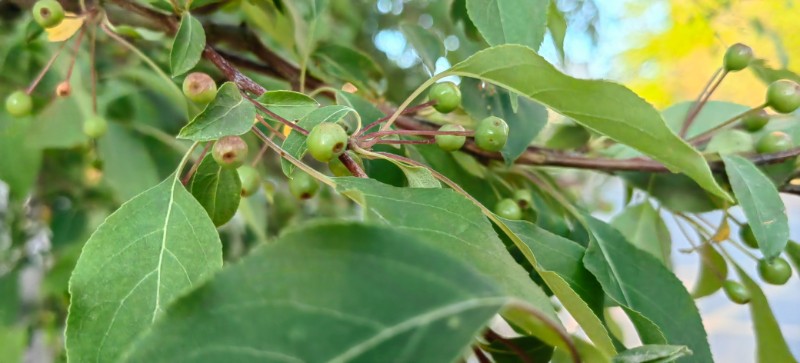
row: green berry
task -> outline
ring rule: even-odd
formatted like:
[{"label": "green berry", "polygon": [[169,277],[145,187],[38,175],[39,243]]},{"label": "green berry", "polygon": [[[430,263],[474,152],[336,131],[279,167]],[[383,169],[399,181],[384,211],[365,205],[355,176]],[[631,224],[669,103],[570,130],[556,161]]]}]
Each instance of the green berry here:
[{"label": "green berry", "polygon": [[758,245],[757,240],[750,225],[745,223],[739,230],[740,238],[743,243],[749,247],[754,249],[758,249]]},{"label": "green berry", "polygon": [[293,173],[289,185],[290,192],[296,197],[303,200],[312,198],[316,194],[319,189],[319,184],[317,180],[310,175],[304,172],[298,170]]},{"label": "green berry", "polygon": [[254,168],[248,165],[242,165],[237,170],[241,183],[241,196],[246,197],[255,194],[258,190],[261,184],[261,179],[258,171]]},{"label": "green berry", "polygon": [[342,154],[345,150],[347,145],[348,136],[345,131],[340,125],[333,123],[323,123],[314,127],[308,136],[306,141],[309,152],[316,160],[323,162],[328,162]]},{"label": "green berry", "polygon": [[756,144],[756,151],[761,154],[767,154],[781,152],[789,150],[793,148],[793,141],[789,135],[780,131],[773,131],[762,136]]},{"label": "green berry", "polygon": [[759,274],[764,281],[770,284],[777,285],[782,285],[786,283],[792,274],[791,268],[787,261],[782,258],[778,257],[772,260],[762,259],[758,261],[758,268]]},{"label": "green berry", "polygon": [[[330,170],[333,175],[337,177],[341,177],[352,176],[352,174],[348,168],[343,164],[339,158],[333,158],[328,164]],[[348,155],[363,169],[363,161],[359,155],[351,151],[347,151]]]},{"label": "green berry", "polygon": [[746,304],[750,302],[751,298],[750,294],[746,287],[739,283],[731,280],[728,280],[723,283],[723,289],[725,293],[732,302],[739,304]]},{"label": "green berry", "polygon": [[494,116],[490,116],[480,121],[475,131],[474,139],[477,146],[483,150],[496,152],[501,150],[505,145],[508,139],[509,129],[507,123],[501,118]]},{"label": "green berry", "polygon": [[83,130],[86,135],[92,138],[98,138],[102,136],[106,133],[108,129],[108,125],[106,120],[102,117],[98,115],[93,115],[86,119],[83,124]]},{"label": "green berry", "polygon": [[248,146],[242,138],[238,136],[225,136],[215,142],[212,149],[212,156],[219,165],[224,168],[239,168],[244,162],[248,153]]},{"label": "green berry", "polygon": [[800,85],[793,81],[789,80],[778,80],[768,86],[766,99],[767,105],[777,112],[784,114],[790,113],[796,110],[800,105]]},{"label": "green berry", "polygon": [[444,113],[448,113],[459,107],[461,103],[461,93],[458,87],[453,82],[443,82],[434,84],[430,89],[429,94],[429,100],[437,102],[432,106],[439,112]]},{"label": "green berry", "polygon": [[519,206],[517,202],[510,198],[506,198],[499,201],[496,205],[494,211],[497,215],[503,218],[511,220],[518,220],[522,218],[522,211]]},{"label": "green berry", "polygon": [[723,68],[727,71],[739,71],[748,67],[753,58],[753,52],[750,47],[740,43],[736,43],[728,48],[724,56]]},{"label": "green berry", "polygon": [[[442,149],[446,151],[452,151],[459,150],[464,144],[466,140],[466,136],[454,135],[436,135],[435,140],[438,146]],[[438,131],[465,131],[464,127],[460,125],[455,125],[449,124],[441,127]]]},{"label": "green berry", "polygon": [[31,113],[33,106],[32,99],[29,95],[22,91],[15,91],[9,95],[6,99],[5,105],[7,112],[11,115],[15,117],[23,117],[28,115]]},{"label": "green berry", "polygon": [[44,28],[52,28],[58,25],[63,21],[65,14],[63,7],[57,0],[39,0],[34,5],[32,11],[35,21]]},{"label": "green berry", "polygon": [[770,120],[769,114],[763,109],[762,109],[757,112],[751,112],[744,116],[742,120],[742,124],[745,129],[750,132],[755,132],[762,129]]},{"label": "green berry", "polygon": [[215,99],[217,92],[217,86],[214,80],[207,74],[199,72],[193,72],[186,76],[183,82],[182,89],[185,96],[194,102],[200,104],[205,104],[210,102]]},{"label": "green berry", "polygon": [[513,195],[513,199],[517,202],[521,209],[526,209],[530,207],[533,203],[531,191],[527,189],[520,189],[515,191]]}]

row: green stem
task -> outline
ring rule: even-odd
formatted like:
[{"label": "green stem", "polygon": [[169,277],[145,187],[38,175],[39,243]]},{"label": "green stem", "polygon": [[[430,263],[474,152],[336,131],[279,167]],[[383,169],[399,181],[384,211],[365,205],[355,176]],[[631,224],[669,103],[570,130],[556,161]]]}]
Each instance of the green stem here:
[{"label": "green stem", "polygon": [[701,144],[709,139],[714,136],[717,131],[730,125],[735,123],[743,117],[751,113],[757,112],[761,110],[767,106],[766,103],[759,106],[750,109],[735,116],[712,128],[688,140],[691,144],[696,145]]},{"label": "green stem", "polygon": [[387,131],[390,127],[403,112],[418,96],[439,79],[447,75],[444,73],[433,77],[425,82],[421,85],[410,95],[407,98],[395,111],[391,116],[381,128],[380,131]]},{"label": "green stem", "polygon": [[[727,75],[729,73],[721,68],[714,73],[705,86],[695,102],[693,103],[680,131],[679,135],[684,138],[689,128],[710,97]],[[715,78],[722,72],[721,76],[712,87],[711,85]]]},{"label": "green stem", "polygon": [[184,155],[176,169],[174,178],[175,182],[178,182],[183,169],[187,163],[196,147],[201,143],[199,142],[194,142],[187,152]]}]

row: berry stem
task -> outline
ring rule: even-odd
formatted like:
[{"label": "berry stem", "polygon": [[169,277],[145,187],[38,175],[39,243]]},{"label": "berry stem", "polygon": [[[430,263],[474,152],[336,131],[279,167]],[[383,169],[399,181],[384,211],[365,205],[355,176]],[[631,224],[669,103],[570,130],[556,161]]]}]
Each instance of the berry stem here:
[{"label": "berry stem", "polygon": [[73,51],[72,58],[65,78],[66,82],[70,80],[73,72],[80,49],[80,45],[82,44],[82,40],[85,33],[86,27],[84,26],[80,30],[73,47]]},{"label": "berry stem", "polygon": [[96,29],[92,27],[89,31],[90,41],[90,62],[91,82],[91,86],[92,108],[94,114],[96,115],[98,111],[97,90],[97,80],[96,57]]},{"label": "berry stem", "polygon": [[389,130],[385,131],[381,131],[375,132],[365,136],[361,140],[380,138],[384,136],[395,135],[403,135],[426,136],[446,135],[465,136],[474,136],[475,132],[471,130],[467,131],[444,131],[418,130]]},{"label": "berry stem", "polygon": [[[679,134],[681,137],[685,137],[689,128],[710,97],[724,79],[728,73],[721,68],[720,67],[712,76],[706,84],[702,91],[698,96],[697,100],[693,104],[685,119]],[[717,76],[721,73],[720,77]],[[715,78],[717,82],[714,82]]]},{"label": "berry stem", "polygon": [[377,144],[433,144],[436,142],[435,139],[412,140],[394,140],[379,139],[375,142],[370,144],[372,145]]},{"label": "berry stem", "polygon": [[305,136],[309,135],[309,131],[300,126],[295,123],[284,118],[276,114],[270,110],[254,99],[251,98],[246,95],[243,96],[246,98],[252,103],[261,111],[273,118],[284,124]]},{"label": "berry stem", "polygon": [[251,166],[255,167],[260,161],[268,149],[268,144],[263,144],[256,156],[251,163]]},{"label": "berry stem", "polygon": [[491,360],[486,355],[479,347],[473,345],[472,349],[473,353],[478,361],[480,363],[491,363]]},{"label": "berry stem", "polygon": [[49,60],[34,80],[26,90],[25,92],[27,95],[31,95],[35,88],[41,81],[45,75],[52,66],[66,45],[66,41],[61,43],[59,47]]},{"label": "berry stem", "polygon": [[214,143],[213,141],[211,142],[207,142],[199,156],[195,161],[192,167],[183,178],[181,181],[183,185],[187,185],[193,175],[199,167],[208,151]]},{"label": "berry stem", "polygon": [[737,115],[706,131],[688,140],[692,144],[696,146],[700,145],[714,136],[717,131],[726,127],[736,122],[746,115],[757,112],[767,106],[766,103],[759,106],[750,109]]},{"label": "berry stem", "polygon": [[[702,246],[695,243],[690,236],[689,233],[684,226],[673,213],[673,218],[681,233],[687,241],[691,246],[693,251],[699,251]],[[726,278],[722,272],[710,261],[708,257],[701,253],[697,255],[699,255],[703,264],[710,268],[710,269],[718,279],[724,281]],[[709,244],[709,247],[713,249],[714,248],[712,244]]]},{"label": "berry stem", "polygon": [[265,120],[264,119],[261,115],[257,114],[256,115],[256,119],[263,125],[271,132],[276,136],[282,140],[285,140],[285,136],[283,133],[276,129]]},{"label": "berry stem", "polygon": [[[401,113],[404,115],[414,114],[420,110],[424,109],[433,105],[437,102],[435,101],[429,101],[406,109]],[[382,123],[388,120],[392,116],[388,115],[371,123],[352,136],[355,138],[357,138],[369,130]]]},{"label": "berry stem", "polygon": [[446,74],[439,75],[441,76],[431,78],[422,84],[410,95],[407,98],[395,111],[387,120],[385,124],[381,128],[382,131],[388,130],[395,121],[417,97],[440,78],[446,75]]},{"label": "berry stem", "polygon": [[253,127],[252,130],[255,135],[264,142],[267,146],[275,151],[279,155],[293,164],[300,169],[322,182],[332,187],[336,186],[334,182],[328,177],[294,157],[283,149],[277,144],[263,133],[260,129]]}]

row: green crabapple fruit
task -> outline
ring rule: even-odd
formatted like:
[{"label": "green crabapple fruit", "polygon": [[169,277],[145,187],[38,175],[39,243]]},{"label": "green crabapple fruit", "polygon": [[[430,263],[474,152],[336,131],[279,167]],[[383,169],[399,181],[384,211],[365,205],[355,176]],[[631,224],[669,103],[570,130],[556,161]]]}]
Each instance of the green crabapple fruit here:
[{"label": "green crabapple fruit", "polygon": [[451,82],[441,82],[435,84],[430,88],[429,95],[429,99],[436,102],[433,106],[439,113],[448,113],[459,107],[461,103],[461,93],[457,85]]},{"label": "green crabapple fruit", "polygon": [[102,136],[106,133],[108,129],[108,125],[106,120],[102,117],[98,115],[93,115],[84,120],[83,126],[83,130],[86,135],[92,138],[98,138]]},{"label": "green crabapple fruit", "polygon": [[212,148],[212,157],[222,168],[239,168],[244,162],[248,153],[248,146],[242,138],[238,136],[225,136],[215,142]]},{"label": "green crabapple fruit", "polygon": [[750,132],[754,132],[762,129],[769,122],[770,118],[768,113],[763,109],[756,112],[749,113],[742,118],[742,122],[743,128]]},{"label": "green crabapple fruit", "polygon": [[347,145],[348,136],[345,131],[340,125],[333,123],[323,123],[314,127],[309,134],[306,141],[309,153],[317,160],[321,162],[328,162],[342,154],[345,150]]},{"label": "green crabapple fruit", "polygon": [[[452,151],[459,150],[464,144],[466,140],[466,136],[460,135],[436,135],[435,138],[436,144],[443,150],[448,151]],[[459,125],[448,124],[441,127],[438,131],[465,131],[465,128],[463,126]]]},{"label": "green crabapple fruit", "polygon": [[194,72],[187,75],[182,84],[182,88],[184,95],[192,101],[199,104],[205,104],[210,102],[215,99],[217,92],[217,86],[214,80],[207,74],[200,72]]},{"label": "green crabapple fruit", "polygon": [[15,91],[9,95],[6,99],[5,103],[6,111],[11,115],[15,117],[21,117],[29,115],[31,112],[33,107],[32,98],[28,94],[23,91]]},{"label": "green crabapple fruit", "polygon": [[513,198],[522,209],[526,209],[533,204],[531,191],[527,189],[519,189],[514,192]]},{"label": "green crabapple fruit", "polygon": [[241,183],[241,196],[246,197],[255,194],[258,190],[261,184],[261,179],[258,171],[254,167],[247,165],[241,165],[237,170]]},{"label": "green crabapple fruit", "polygon": [[32,11],[35,21],[44,28],[52,28],[58,25],[63,21],[65,14],[63,7],[57,0],[39,0],[34,5]]},{"label": "green crabapple fruit", "polygon": [[319,189],[319,182],[307,173],[298,170],[293,173],[289,183],[289,188],[292,195],[299,199],[303,200],[312,198],[316,194]]},{"label": "green crabapple fruit", "polygon": [[501,118],[494,116],[490,116],[480,121],[475,131],[474,139],[477,146],[483,150],[496,152],[501,150],[505,145],[508,138],[509,130],[507,123]]},{"label": "green crabapple fruit", "polygon": [[766,99],[767,105],[777,112],[783,114],[791,113],[800,107],[800,85],[793,81],[789,80],[778,80],[768,86]]},{"label": "green crabapple fruit", "polygon": [[741,226],[739,232],[741,241],[746,245],[751,248],[756,249],[759,247],[756,238],[750,225],[749,224],[745,224]]},{"label": "green crabapple fruit", "polygon": [[793,147],[793,141],[789,135],[780,131],[774,131],[762,136],[758,141],[755,146],[757,152],[763,154],[774,153],[786,151]]},{"label": "green crabapple fruit", "polygon": [[[352,174],[348,168],[337,158],[333,158],[328,164],[329,169],[334,176],[339,177],[352,176]],[[347,151],[348,155],[363,169],[364,168],[363,161],[359,155],[351,151]]]},{"label": "green crabapple fruit", "polygon": [[753,50],[748,46],[740,43],[736,43],[728,48],[724,56],[723,67],[726,71],[739,71],[748,67],[753,58]]},{"label": "green crabapple fruit", "polygon": [[746,287],[739,283],[731,280],[728,280],[723,283],[723,289],[725,293],[732,302],[739,304],[746,304],[750,302],[751,298],[750,294]]},{"label": "green crabapple fruit", "polygon": [[499,201],[496,205],[494,209],[494,213],[503,218],[511,220],[518,220],[522,218],[522,211],[519,206],[517,202],[510,198],[506,198]]},{"label": "green crabapple fruit", "polygon": [[777,285],[784,285],[792,275],[792,270],[787,261],[780,257],[771,260],[765,259],[760,259],[758,262],[758,270],[759,274],[764,281],[770,284]]}]

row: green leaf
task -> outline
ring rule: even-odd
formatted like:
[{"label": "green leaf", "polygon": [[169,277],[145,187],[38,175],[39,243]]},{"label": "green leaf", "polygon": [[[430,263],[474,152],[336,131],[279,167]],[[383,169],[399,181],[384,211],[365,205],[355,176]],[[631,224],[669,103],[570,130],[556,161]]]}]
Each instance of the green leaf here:
[{"label": "green leaf", "polygon": [[203,160],[193,176],[189,188],[190,192],[203,207],[208,214],[215,226],[220,226],[228,222],[235,214],[238,208],[241,197],[241,182],[236,169],[230,168],[223,168],[215,161],[211,155],[207,155]]},{"label": "green leaf", "polygon": [[722,199],[708,193],[687,176],[682,174],[659,174],[636,172],[623,172],[618,174],[632,185],[644,191],[649,192],[650,196],[658,200],[661,206],[673,211],[699,213],[720,209],[725,205]]},{"label": "green leaf", "polygon": [[777,320],[773,314],[767,298],[757,283],[750,278],[737,264],[735,268],[743,284],[750,293],[751,300],[748,304],[750,309],[751,319],[753,323],[756,342],[756,363],[770,363],[774,362],[797,363],[797,362],[787,344]]},{"label": "green leaf", "polygon": [[410,165],[387,157],[384,159],[396,165],[404,174],[408,182],[408,186],[412,188],[441,188],[440,182],[435,178],[430,169],[423,167],[414,165]]},{"label": "green leaf", "polygon": [[256,114],[255,106],[248,100],[244,98],[235,84],[231,82],[226,82],[220,88],[215,99],[199,114],[188,124],[181,129],[178,138],[187,139],[195,141],[208,141],[231,135],[241,135],[249,131],[253,125]]},{"label": "green leaf", "polygon": [[639,333],[641,340],[644,344],[662,344],[685,345],[694,352],[693,356],[683,359],[687,362],[711,362],[712,358],[702,321],[694,302],[679,279],[651,255],[635,247],[620,233],[607,224],[591,217],[587,217],[587,222],[593,236],[583,260],[586,267],[599,281],[607,295],[625,310]]},{"label": "green leaf", "polygon": [[505,44],[521,44],[535,50],[539,48],[545,34],[549,1],[545,0],[466,0],[466,6],[469,16],[477,28],[489,44],[493,46]]},{"label": "green leaf", "polygon": [[366,54],[350,47],[334,44],[330,44],[319,47],[312,56],[320,63],[319,65],[324,73],[345,82],[350,82],[360,89],[376,90],[377,86],[373,80],[379,79],[382,76],[383,72],[376,62]]},{"label": "green leaf", "polygon": [[30,145],[37,148],[69,148],[81,145],[87,142],[89,138],[83,131],[83,121],[91,114],[83,113],[84,109],[79,104],[79,99],[72,94],[71,97],[62,97],[54,99],[45,109],[35,115],[30,128],[26,136]]},{"label": "green leaf", "polygon": [[4,362],[14,363],[19,362],[26,362],[26,350],[28,346],[28,328],[24,326],[6,326],[0,325],[0,352],[2,352]]},{"label": "green leaf", "polygon": [[164,317],[133,349],[128,362],[168,362],[183,361],[206,362],[380,362],[391,356],[394,362],[455,362],[473,341],[475,336],[509,299],[465,263],[433,249],[418,238],[384,227],[341,223],[337,224],[320,224],[287,233],[274,243],[263,245],[241,261],[218,274],[207,284],[187,295],[169,308]]},{"label": "green leaf", "polygon": [[691,296],[696,299],[710,295],[719,290],[723,284],[728,275],[728,266],[723,256],[714,248],[709,244],[700,245],[699,254],[701,259],[699,276]]},{"label": "green leaf", "polygon": [[730,129],[728,130],[724,130],[715,135],[708,144],[705,150],[706,153],[731,154],[754,152],[753,140],[751,134],[742,130]]},{"label": "green leaf", "polygon": [[42,159],[42,152],[26,142],[26,135],[31,126],[30,120],[18,120],[10,117],[3,108],[0,112],[0,179],[9,186],[11,200],[24,200],[34,183],[38,174]]},{"label": "green leaf", "polygon": [[447,189],[396,188],[372,180],[355,178],[334,178],[337,185],[337,191],[350,197],[364,206],[365,220],[388,224],[413,235],[435,248],[468,263],[498,284],[506,293],[520,298],[546,313],[549,317],[556,317],[551,304],[540,288],[530,280],[526,271],[516,263],[478,207],[454,191]]},{"label": "green leaf", "polygon": [[192,69],[200,60],[206,44],[206,37],[201,22],[193,17],[188,12],[183,14],[179,27],[172,45],[172,49],[170,55],[170,62],[171,72],[173,77],[181,75]]},{"label": "green leaf", "polygon": [[562,62],[565,58],[564,45],[567,29],[567,22],[562,12],[558,8],[556,1],[551,1],[548,14],[547,27],[552,37],[557,51]]},{"label": "green leaf", "polygon": [[612,359],[612,363],[665,363],[672,362],[682,357],[691,355],[692,351],[685,346],[669,345],[644,345],[627,350],[621,353]]},{"label": "green leaf", "polygon": [[624,86],[606,81],[576,79],[561,73],[533,50],[519,45],[506,45],[486,49],[455,65],[439,76],[456,75],[482,79],[494,83],[535,100],[595,131],[634,148],[661,162],[675,172],[682,172],[689,176],[710,192],[724,198],[731,198],[715,181],[706,162],[698,152],[672,132],[666,125],[658,112],[649,104]]},{"label": "green leaf", "polygon": [[[340,105],[332,105],[316,109],[308,114],[298,122],[298,125],[309,131],[319,124],[326,122],[335,122],[339,120],[349,113],[356,111],[349,107]],[[283,141],[282,147],[288,154],[300,159],[307,153],[306,136],[294,131]],[[290,176],[295,167],[293,164],[285,159],[281,159],[281,164],[282,170],[286,176]]]},{"label": "green leaf", "polygon": [[795,267],[795,270],[800,272],[800,244],[793,241],[789,241],[786,247],[786,254]]},{"label": "green leaf", "polygon": [[415,149],[422,155],[425,160],[433,169],[442,174],[459,185],[470,195],[485,205],[494,205],[498,200],[496,195],[492,192],[491,188],[486,188],[486,179],[472,174],[461,165],[457,160],[454,153],[445,151],[435,145],[415,145]]},{"label": "green leaf", "polygon": [[538,103],[525,98],[519,100],[515,111],[513,104],[513,93],[493,87],[480,87],[481,80],[467,78],[462,80],[460,87],[463,97],[463,106],[469,115],[477,121],[489,116],[496,116],[504,119],[509,127],[509,138],[501,152],[507,165],[511,165],[526,149],[547,123],[548,115],[546,108]]},{"label": "green leaf", "polygon": [[86,244],[71,277],[69,288],[71,299],[67,321],[66,344],[69,360],[75,362],[95,361],[106,362],[116,361],[127,347],[160,316],[169,303],[206,279],[222,266],[221,242],[213,224],[202,207],[181,184],[177,177],[172,176],[163,182],[125,203],[98,228]]},{"label": "green leaf", "polygon": [[[505,343],[498,340],[493,341],[487,346],[481,348],[492,356],[494,362],[499,363],[519,363],[523,362],[519,356],[519,352],[523,352],[528,362],[549,362],[553,354],[553,347],[534,337],[526,336],[507,339]],[[510,349],[509,345],[513,345],[516,349],[514,350]]]},{"label": "green leaf", "polygon": [[288,120],[293,121],[301,119],[319,107],[319,103],[312,98],[304,94],[297,92],[282,90],[276,91],[268,91],[257,98],[257,101],[274,113]]},{"label": "green leaf", "polygon": [[418,25],[409,23],[404,23],[400,25],[400,30],[408,41],[413,47],[419,57],[431,75],[435,70],[435,65],[437,60],[445,55],[445,49],[443,41],[433,33],[425,29]]},{"label": "green leaf", "polygon": [[608,355],[616,354],[616,350],[610,337],[600,318],[603,312],[603,302],[604,294],[600,285],[595,277],[583,266],[582,260],[586,251],[584,247],[572,241],[549,232],[531,223],[524,221],[514,221],[502,219],[503,223],[508,227],[513,234],[509,237],[517,238],[529,248],[533,258],[529,259],[536,271],[567,310],[580,325],[582,329],[601,351]]},{"label": "green leaf", "polygon": [[621,232],[629,242],[633,243],[637,247],[642,250],[649,253],[658,259],[666,266],[670,266],[671,246],[671,236],[659,212],[648,202],[641,203],[641,204],[627,207],[618,215],[613,220],[611,225]]},{"label": "green leaf", "polygon": [[789,223],[785,207],[774,184],[753,163],[746,159],[735,155],[722,155],[728,177],[735,195],[752,229],[764,257],[769,259],[777,257],[784,250],[789,238]]},{"label": "green leaf", "polygon": [[98,140],[98,154],[103,163],[103,172],[104,180],[115,193],[118,201],[122,202],[130,199],[148,189],[158,184],[160,179],[156,165],[152,157],[142,139],[126,128],[116,123],[110,122],[107,134]]}]

